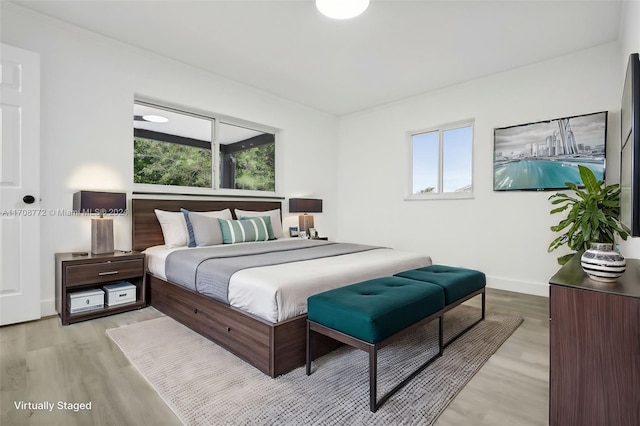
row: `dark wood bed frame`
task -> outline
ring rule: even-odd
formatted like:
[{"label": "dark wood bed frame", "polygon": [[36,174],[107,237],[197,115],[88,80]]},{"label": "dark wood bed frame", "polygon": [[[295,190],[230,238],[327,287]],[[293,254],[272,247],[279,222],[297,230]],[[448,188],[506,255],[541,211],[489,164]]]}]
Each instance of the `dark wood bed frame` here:
[{"label": "dark wood bed frame", "polygon": [[[148,304],[220,345],[271,377],[275,377],[305,364],[306,354],[306,314],[277,323],[272,323],[238,309],[185,288],[171,283],[151,274],[147,270],[146,275]],[[132,199],[132,249],[142,251],[149,247],[164,244],[161,228],[153,210],[178,211],[183,208],[193,211],[210,211],[230,208],[233,214],[234,209],[257,211],[266,211],[283,207],[280,201],[195,200]],[[337,342],[319,335],[314,337],[313,345],[314,349],[313,359],[337,347]]]}]

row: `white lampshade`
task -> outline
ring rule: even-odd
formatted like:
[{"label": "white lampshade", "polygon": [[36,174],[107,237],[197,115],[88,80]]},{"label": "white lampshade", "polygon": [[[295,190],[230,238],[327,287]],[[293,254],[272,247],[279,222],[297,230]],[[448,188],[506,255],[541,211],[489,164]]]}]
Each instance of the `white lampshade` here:
[{"label": "white lampshade", "polygon": [[315,0],[317,9],[323,14],[334,19],[348,19],[356,17],[365,11],[369,5],[369,0]]}]

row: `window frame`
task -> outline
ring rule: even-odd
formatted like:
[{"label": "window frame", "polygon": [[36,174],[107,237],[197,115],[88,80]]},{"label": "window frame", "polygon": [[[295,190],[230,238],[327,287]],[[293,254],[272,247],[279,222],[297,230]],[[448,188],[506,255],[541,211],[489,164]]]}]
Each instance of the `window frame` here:
[{"label": "window frame", "polygon": [[[219,195],[259,197],[271,197],[276,196],[278,189],[277,167],[278,163],[278,157],[277,142],[281,131],[276,128],[245,120],[221,114],[217,114],[182,106],[177,106],[143,97],[137,96],[133,98],[133,104],[140,104],[154,108],[163,109],[177,114],[181,114],[211,121],[211,140],[212,160],[211,171],[212,187],[199,187],[141,183],[135,183],[134,178],[135,174],[132,168],[132,175],[133,191],[154,193],[159,192],[177,195],[191,194],[196,195]],[[220,160],[219,127],[221,123],[250,129],[265,133],[273,134],[274,138],[275,152],[274,165],[275,163],[274,191],[268,191],[228,188],[223,188],[220,176],[219,164]]]},{"label": "window frame", "polygon": [[[474,199],[474,159],[475,119],[469,119],[407,132],[406,136],[409,149],[409,177],[408,194],[404,199],[408,201],[425,200],[468,199]],[[443,133],[450,130],[460,129],[466,127],[471,127],[471,190],[462,192],[440,192],[413,194],[414,178],[414,160],[413,137],[417,135],[428,133],[438,132],[438,187],[443,188],[444,179],[443,172],[444,157],[443,154]]]}]

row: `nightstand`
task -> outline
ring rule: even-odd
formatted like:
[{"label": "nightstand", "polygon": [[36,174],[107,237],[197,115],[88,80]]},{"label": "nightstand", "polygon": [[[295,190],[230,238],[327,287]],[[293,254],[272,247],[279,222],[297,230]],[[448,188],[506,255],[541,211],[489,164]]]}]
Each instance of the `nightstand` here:
[{"label": "nightstand", "polygon": [[[97,255],[90,253],[84,256],[75,255],[71,253],[55,253],[56,271],[56,309],[63,325],[128,311],[146,306],[144,275],[144,254],[137,252],[123,252],[117,251],[113,253]],[[136,300],[129,303],[112,306],[105,306],[101,308],[74,313],[70,313],[68,303],[68,295],[81,291],[99,289],[108,284],[126,281],[136,287]]]}]

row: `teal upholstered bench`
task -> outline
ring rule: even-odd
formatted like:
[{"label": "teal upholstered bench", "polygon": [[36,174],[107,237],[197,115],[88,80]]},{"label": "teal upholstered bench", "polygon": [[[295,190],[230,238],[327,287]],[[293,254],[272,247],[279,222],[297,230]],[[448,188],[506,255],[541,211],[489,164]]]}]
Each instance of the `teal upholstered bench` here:
[{"label": "teal upholstered bench", "polygon": [[[358,283],[317,294],[308,298],[307,345],[306,374],[311,375],[311,333],[316,332],[369,353],[370,409],[374,412],[394,393],[441,355],[443,346],[442,319],[445,303],[444,291],[437,285],[400,277],[384,277]],[[377,390],[377,351],[391,342],[408,330],[431,321],[439,318],[439,351],[393,389],[378,402],[376,394]]]},{"label": "teal upholstered bench", "polygon": [[425,283],[438,285],[444,290],[445,302],[445,312],[452,309],[467,300],[478,295],[482,296],[481,318],[458,333],[444,345],[446,347],[467,331],[485,318],[485,297],[486,278],[484,273],[475,270],[463,268],[438,265],[433,265],[425,267],[402,272],[395,275],[396,276],[421,281]]}]

